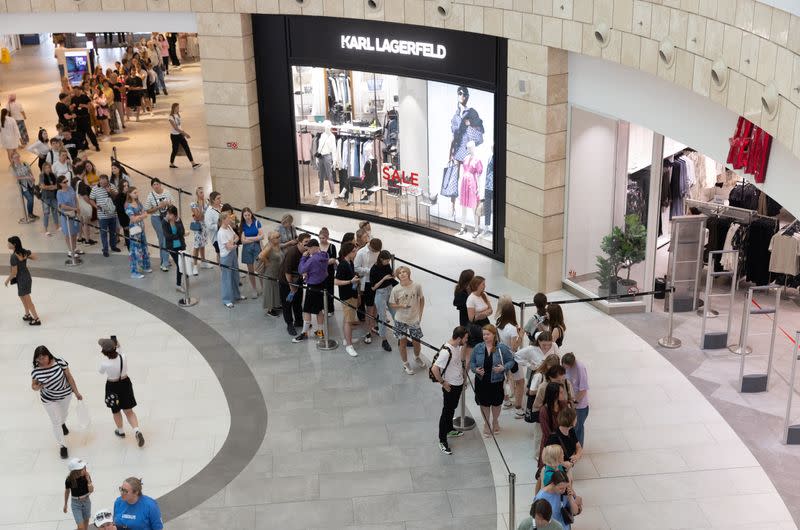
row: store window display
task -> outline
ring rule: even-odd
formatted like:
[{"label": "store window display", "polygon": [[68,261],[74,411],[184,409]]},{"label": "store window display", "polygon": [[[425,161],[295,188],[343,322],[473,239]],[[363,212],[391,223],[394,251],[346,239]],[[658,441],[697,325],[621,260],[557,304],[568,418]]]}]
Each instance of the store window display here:
[{"label": "store window display", "polygon": [[292,69],[296,143],[300,202],[306,205],[361,212],[421,225],[477,243],[489,249],[493,248],[494,164],[494,93],[465,86],[374,72],[294,65]]}]

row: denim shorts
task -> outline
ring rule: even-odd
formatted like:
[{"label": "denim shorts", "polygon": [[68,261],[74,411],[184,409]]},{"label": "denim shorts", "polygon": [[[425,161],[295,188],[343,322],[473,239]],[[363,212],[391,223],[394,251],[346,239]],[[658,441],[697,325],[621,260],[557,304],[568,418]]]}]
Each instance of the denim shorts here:
[{"label": "denim shorts", "polygon": [[241,261],[244,264],[254,264],[261,250],[260,242],[253,242],[244,244],[242,248]]},{"label": "denim shorts", "polygon": [[91,519],[91,502],[90,497],[87,497],[80,499],[71,498],[71,508],[76,524],[80,524]]}]

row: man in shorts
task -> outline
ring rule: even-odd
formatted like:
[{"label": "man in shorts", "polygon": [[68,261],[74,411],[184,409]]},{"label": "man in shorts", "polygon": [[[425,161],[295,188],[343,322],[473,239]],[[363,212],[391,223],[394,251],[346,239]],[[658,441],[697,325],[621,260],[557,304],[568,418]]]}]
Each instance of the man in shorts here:
[{"label": "man in shorts", "polygon": [[394,318],[395,323],[394,333],[398,341],[399,350],[405,373],[412,376],[415,372],[410,366],[407,359],[407,344],[410,336],[412,341],[416,364],[421,368],[427,367],[426,363],[421,356],[421,344],[419,340],[424,336],[420,325],[423,314],[425,300],[421,285],[412,281],[410,268],[401,266],[396,269],[396,276],[399,282],[392,290],[389,299],[389,306],[396,310]]}]

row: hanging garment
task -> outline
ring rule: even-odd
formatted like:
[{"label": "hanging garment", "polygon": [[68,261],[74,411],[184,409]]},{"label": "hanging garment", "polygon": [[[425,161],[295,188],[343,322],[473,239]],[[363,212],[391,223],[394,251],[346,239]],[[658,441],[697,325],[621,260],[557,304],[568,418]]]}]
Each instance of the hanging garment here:
[{"label": "hanging garment", "polygon": [[765,285],[770,282],[769,265],[771,255],[769,251],[769,246],[777,225],[772,220],[758,220],[751,223],[749,229],[745,248],[746,260],[745,273],[748,280],[758,285]]},{"label": "hanging garment", "polygon": [[312,135],[307,132],[297,132],[297,149],[298,161],[302,163],[309,163],[311,160],[311,153]]},{"label": "hanging garment", "polygon": [[477,207],[479,201],[478,188],[478,183],[483,171],[483,165],[480,159],[470,155],[466,157],[461,165],[461,181],[459,195],[459,203],[463,206],[469,208],[473,208]]},{"label": "hanging garment", "polygon": [[670,219],[676,216],[680,216],[684,215],[684,207],[683,200],[688,190],[687,181],[687,173],[685,161],[679,159],[672,163],[672,174],[670,184]]},{"label": "hanging garment", "polygon": [[333,158],[331,154],[324,155],[321,155],[318,159],[319,190],[319,192],[324,192],[324,184],[325,180],[328,180],[331,191],[333,192]]},{"label": "hanging garment", "polygon": [[[734,250],[733,239],[736,234],[741,227],[738,223],[732,223],[729,228],[726,235],[723,250]],[[737,269],[738,265],[738,260],[734,259],[734,254],[730,253],[722,254],[721,261],[722,268],[726,271],[733,271]]]},{"label": "hanging garment", "polygon": [[791,236],[780,234],[775,234],[771,239],[769,246],[771,254],[769,262],[769,272],[791,275],[797,275],[800,270],[798,266],[798,258],[800,255],[800,241]]},{"label": "hanging garment", "polygon": [[[320,135],[319,132],[313,136],[311,143],[311,153],[318,153],[318,147]],[[316,170],[318,167],[318,158],[315,156],[311,156],[311,167]]]},{"label": "hanging garment", "polygon": [[754,185],[750,183],[747,183],[743,185],[737,185],[730,191],[729,198],[729,205],[752,210],[757,210],[759,197],[761,193],[759,189]]}]

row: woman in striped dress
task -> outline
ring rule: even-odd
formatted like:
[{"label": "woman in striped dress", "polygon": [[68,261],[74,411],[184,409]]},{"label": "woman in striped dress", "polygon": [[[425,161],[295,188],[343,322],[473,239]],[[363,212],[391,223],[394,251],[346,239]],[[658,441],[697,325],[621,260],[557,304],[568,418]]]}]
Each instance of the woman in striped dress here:
[{"label": "woman in striped dress", "polygon": [[41,345],[35,349],[33,359],[32,382],[31,389],[40,393],[40,398],[51,421],[54,435],[60,447],[60,455],[63,460],[69,457],[64,436],[70,433],[65,423],[73,392],[79,401],[84,399],[78,390],[74,379],[65,360],[54,357],[46,346]]}]

